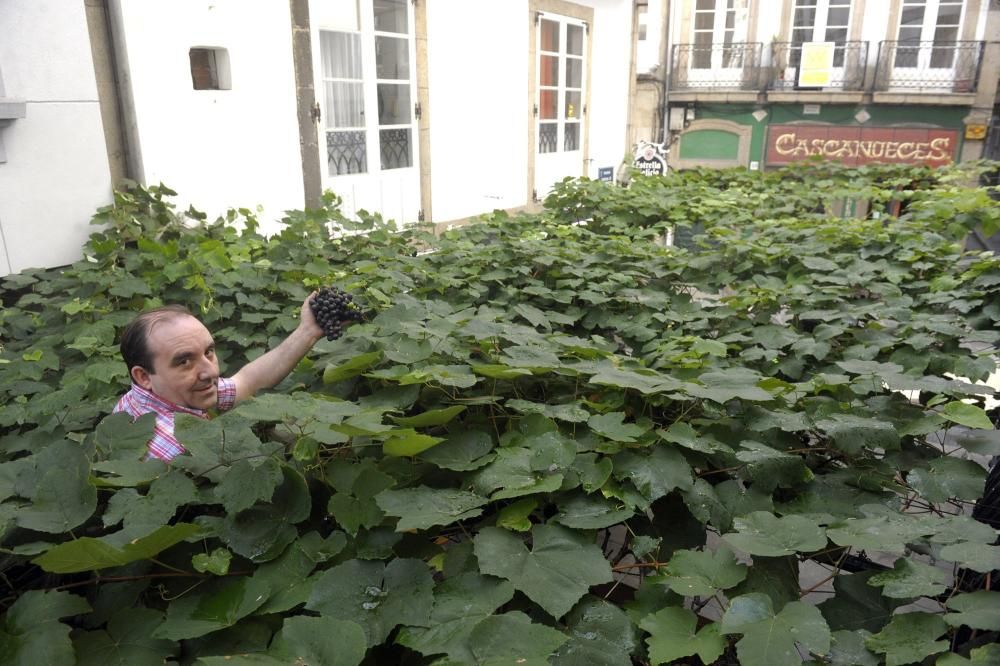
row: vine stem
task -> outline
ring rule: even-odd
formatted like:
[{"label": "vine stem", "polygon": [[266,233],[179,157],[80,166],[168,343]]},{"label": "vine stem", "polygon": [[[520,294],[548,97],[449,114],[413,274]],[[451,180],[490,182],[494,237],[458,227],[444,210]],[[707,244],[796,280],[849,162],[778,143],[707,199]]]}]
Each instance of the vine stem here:
[{"label": "vine stem", "polygon": [[662,568],[667,568],[669,563],[663,562],[635,562],[635,563],[616,565],[612,567],[612,571],[626,571],[630,569],[647,567],[658,571]]},{"label": "vine stem", "polygon": [[[151,574],[128,576],[119,576],[107,577],[97,576],[91,579],[84,581],[79,581],[45,589],[58,591],[78,587],[105,582],[123,582],[141,580],[150,580],[160,578],[182,578],[186,577],[205,578],[211,577],[210,575],[201,573],[177,571],[170,571]],[[223,577],[230,577],[251,575],[254,572],[248,571],[242,571],[238,572],[229,572],[223,575]]]}]

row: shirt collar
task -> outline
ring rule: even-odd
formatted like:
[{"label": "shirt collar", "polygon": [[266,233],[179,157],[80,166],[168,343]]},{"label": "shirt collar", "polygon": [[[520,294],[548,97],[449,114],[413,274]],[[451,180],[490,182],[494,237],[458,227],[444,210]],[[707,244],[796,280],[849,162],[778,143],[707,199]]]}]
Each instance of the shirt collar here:
[{"label": "shirt collar", "polygon": [[187,413],[202,418],[207,416],[207,411],[179,405],[164,399],[151,391],[145,389],[133,382],[132,389],[144,403],[156,411],[177,412]]}]

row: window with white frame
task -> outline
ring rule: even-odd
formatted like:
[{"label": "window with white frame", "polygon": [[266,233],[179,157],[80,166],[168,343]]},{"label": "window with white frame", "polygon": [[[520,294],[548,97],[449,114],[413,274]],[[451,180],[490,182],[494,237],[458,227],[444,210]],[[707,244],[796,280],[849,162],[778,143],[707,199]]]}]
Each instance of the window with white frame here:
[{"label": "window with white frame", "polygon": [[949,68],[953,66],[955,54],[954,42],[959,39],[960,30],[965,0],[903,0],[900,19],[895,64],[896,68]]},{"label": "window with white frame", "polygon": [[[362,21],[356,31],[320,30],[319,34],[326,115],[325,124],[328,176],[369,173],[411,167],[413,163],[414,122],[412,93],[413,78],[408,4],[406,0],[371,0],[372,22]],[[373,164],[373,154],[379,157]]]},{"label": "window with white frame", "polygon": [[538,153],[567,152],[581,150],[581,127],[585,63],[584,48],[585,27],[580,23],[553,17],[540,18],[538,40]]},{"label": "window with white frame", "polygon": [[801,56],[801,44],[811,42],[833,42],[838,45],[834,51],[833,67],[843,67],[845,55],[844,41],[847,42],[851,9],[851,0],[795,0],[793,8],[792,33],[791,37],[792,48],[789,54],[789,66],[798,67]]},{"label": "window with white frame", "polygon": [[715,69],[721,67],[728,68],[742,66],[742,50],[731,48],[733,44],[745,38],[748,4],[749,0],[696,0],[694,18],[693,50],[691,56],[691,69]]}]

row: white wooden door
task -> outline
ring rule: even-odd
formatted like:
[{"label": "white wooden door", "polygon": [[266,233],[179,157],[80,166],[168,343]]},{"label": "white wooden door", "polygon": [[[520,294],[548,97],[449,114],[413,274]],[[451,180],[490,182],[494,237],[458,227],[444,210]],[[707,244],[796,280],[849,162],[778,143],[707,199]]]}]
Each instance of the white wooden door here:
[{"label": "white wooden door", "polygon": [[539,15],[537,23],[535,130],[535,196],[543,200],[555,183],[568,176],[575,177],[585,174],[583,151],[585,125],[583,121],[587,64],[586,59],[587,25],[581,21],[558,15],[544,13]]},{"label": "white wooden door", "polygon": [[749,53],[745,44],[748,13],[748,0],[696,0],[695,4],[692,45],[688,60],[687,85],[713,87],[741,82]]},{"label": "white wooden door", "polygon": [[416,222],[420,207],[420,191],[418,137],[415,111],[417,102],[413,5],[407,0],[359,0],[355,3],[336,0],[312,0],[317,98],[320,110],[320,151],[324,188],[343,198],[343,210],[349,216],[355,216],[359,210],[377,213],[402,225]]}]

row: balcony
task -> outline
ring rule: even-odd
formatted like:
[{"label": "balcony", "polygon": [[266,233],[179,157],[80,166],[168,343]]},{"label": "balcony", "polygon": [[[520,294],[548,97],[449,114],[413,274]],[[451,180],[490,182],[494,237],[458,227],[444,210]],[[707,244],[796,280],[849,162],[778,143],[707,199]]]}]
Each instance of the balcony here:
[{"label": "balcony", "polygon": [[761,86],[763,44],[759,42],[701,45],[693,44],[677,44],[672,47],[670,81],[671,95],[676,99],[683,99],[685,93],[714,92],[737,93],[726,97],[733,99],[744,97],[755,97]]},{"label": "balcony", "polygon": [[830,81],[822,87],[799,86],[799,71],[802,55],[802,44],[789,42],[772,42],[766,55],[761,42],[737,42],[726,44],[675,44],[671,50],[669,82],[671,101],[680,102],[714,101],[721,102],[763,101],[757,97],[763,92],[769,102],[860,103],[866,100],[890,104],[969,105],[974,103],[985,45],[984,41],[882,41],[874,54],[874,45],[864,41],[836,42]]},{"label": "balcony", "polygon": [[879,46],[878,61],[873,86],[874,93],[955,95],[962,94],[972,96],[976,91],[985,43],[981,41],[882,41]]},{"label": "balcony", "polygon": [[834,48],[833,64],[829,83],[821,88],[799,86],[798,82],[802,53],[802,44],[789,42],[772,42],[771,47],[771,65],[768,89],[772,91],[811,91],[860,92],[864,90],[868,56],[868,42],[862,41],[837,42]]}]

